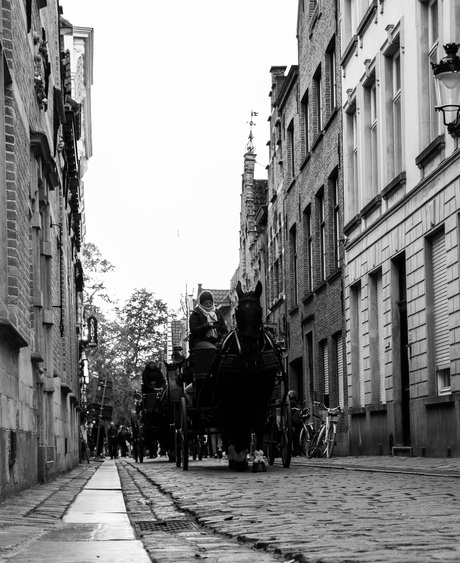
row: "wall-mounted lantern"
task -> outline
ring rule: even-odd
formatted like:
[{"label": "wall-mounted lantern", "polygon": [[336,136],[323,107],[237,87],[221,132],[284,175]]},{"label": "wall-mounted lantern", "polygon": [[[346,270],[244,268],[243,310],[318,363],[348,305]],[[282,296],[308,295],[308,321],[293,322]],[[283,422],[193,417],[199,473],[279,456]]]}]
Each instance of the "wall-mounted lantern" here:
[{"label": "wall-mounted lantern", "polygon": [[437,104],[434,110],[443,112],[443,121],[449,132],[452,136],[456,137],[460,136],[460,57],[456,54],[460,46],[458,43],[449,43],[444,46],[446,56],[438,63],[432,63],[433,75],[434,75]]}]

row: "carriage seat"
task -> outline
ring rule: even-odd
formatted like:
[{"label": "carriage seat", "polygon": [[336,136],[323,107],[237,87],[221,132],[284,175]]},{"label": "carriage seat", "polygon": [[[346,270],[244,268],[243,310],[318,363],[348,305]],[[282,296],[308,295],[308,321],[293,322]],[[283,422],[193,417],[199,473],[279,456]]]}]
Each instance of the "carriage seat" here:
[{"label": "carriage seat", "polygon": [[205,341],[200,341],[191,351],[191,357],[195,379],[204,379],[208,373],[212,363],[216,354],[216,347],[212,343]]}]

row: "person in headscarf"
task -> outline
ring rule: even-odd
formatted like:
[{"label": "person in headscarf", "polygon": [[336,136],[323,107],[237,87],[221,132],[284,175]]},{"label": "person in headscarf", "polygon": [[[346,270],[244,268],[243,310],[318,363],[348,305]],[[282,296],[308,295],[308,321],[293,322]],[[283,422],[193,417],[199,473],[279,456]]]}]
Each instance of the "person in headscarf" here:
[{"label": "person in headscarf", "polygon": [[152,361],[148,361],[142,373],[142,393],[155,393],[159,389],[164,389],[166,385],[166,381],[164,375],[159,367],[156,362]]},{"label": "person in headscarf", "polygon": [[192,312],[189,319],[190,335],[190,349],[195,348],[200,342],[209,343],[214,346],[221,342],[228,331],[225,321],[221,313],[216,309],[212,293],[208,291],[203,291],[199,297],[199,303]]}]

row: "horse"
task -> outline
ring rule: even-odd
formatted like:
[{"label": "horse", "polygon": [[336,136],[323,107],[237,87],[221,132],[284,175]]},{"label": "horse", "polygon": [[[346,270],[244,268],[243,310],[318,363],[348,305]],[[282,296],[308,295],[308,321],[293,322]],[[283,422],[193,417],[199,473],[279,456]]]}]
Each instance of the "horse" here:
[{"label": "horse", "polygon": [[258,470],[265,470],[262,459],[262,440],[267,427],[267,415],[277,376],[282,366],[279,351],[263,325],[263,311],[260,301],[262,286],[260,280],[253,291],[243,292],[240,281],[237,285],[236,290],[238,298],[238,304],[235,312],[236,326],[223,341],[215,377],[214,399],[217,409],[224,447],[227,452],[230,467],[240,472],[248,468],[247,460],[252,438],[255,437],[254,449],[256,456],[254,463],[263,463]]}]

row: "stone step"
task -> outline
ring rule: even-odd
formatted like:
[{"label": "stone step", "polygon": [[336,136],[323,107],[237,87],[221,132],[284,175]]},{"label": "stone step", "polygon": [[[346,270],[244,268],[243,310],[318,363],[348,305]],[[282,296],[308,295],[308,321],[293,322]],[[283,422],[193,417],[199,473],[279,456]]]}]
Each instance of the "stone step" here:
[{"label": "stone step", "polygon": [[410,446],[396,446],[392,447],[392,455],[395,456],[403,456],[412,457],[414,456],[413,452],[413,448]]}]

